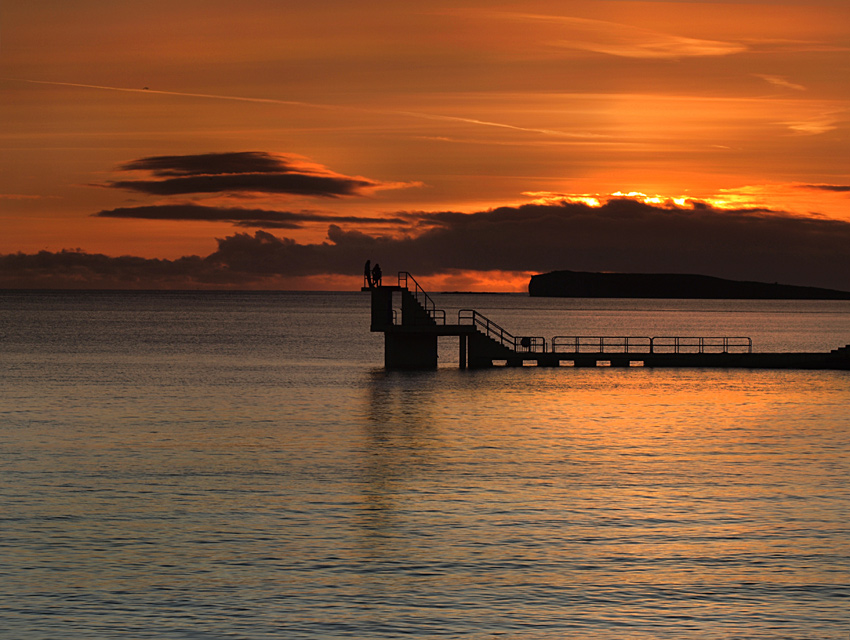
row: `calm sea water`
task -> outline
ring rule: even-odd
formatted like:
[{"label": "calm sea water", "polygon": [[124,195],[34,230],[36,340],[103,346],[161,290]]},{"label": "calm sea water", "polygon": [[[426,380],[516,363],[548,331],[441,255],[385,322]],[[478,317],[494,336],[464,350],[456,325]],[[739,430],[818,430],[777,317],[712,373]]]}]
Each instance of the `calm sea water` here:
[{"label": "calm sea water", "polygon": [[[382,336],[369,333],[366,294],[225,293],[5,293],[0,294],[0,637],[17,639],[120,638],[458,638],[587,639],[850,638],[850,373],[822,371],[539,369],[456,370],[456,341],[441,346],[441,369],[418,374],[382,371]],[[474,307],[515,333],[539,335],[751,335],[758,350],[827,350],[850,343],[850,302],[781,302],[545,300],[513,295],[443,295],[436,302],[450,311]]]}]

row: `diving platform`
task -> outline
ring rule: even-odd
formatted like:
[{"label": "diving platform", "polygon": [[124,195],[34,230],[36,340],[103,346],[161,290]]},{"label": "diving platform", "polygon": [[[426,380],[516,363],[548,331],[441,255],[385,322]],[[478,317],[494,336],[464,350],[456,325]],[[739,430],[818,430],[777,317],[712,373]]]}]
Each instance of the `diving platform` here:
[{"label": "diving platform", "polygon": [[456,335],[459,349],[458,362],[461,369],[477,369],[497,366],[584,367],[662,367],[784,369],[823,369],[850,370],[850,345],[827,352],[754,352],[752,341],[749,337],[641,336],[556,336],[548,340],[540,336],[515,336],[476,311],[465,309],[458,312],[456,322],[448,323],[445,310],[438,309],[431,298],[408,272],[399,272],[397,285],[364,286],[362,290],[371,292],[371,332],[384,332],[385,346],[384,364],[386,369],[436,369],[438,360],[438,338]]}]

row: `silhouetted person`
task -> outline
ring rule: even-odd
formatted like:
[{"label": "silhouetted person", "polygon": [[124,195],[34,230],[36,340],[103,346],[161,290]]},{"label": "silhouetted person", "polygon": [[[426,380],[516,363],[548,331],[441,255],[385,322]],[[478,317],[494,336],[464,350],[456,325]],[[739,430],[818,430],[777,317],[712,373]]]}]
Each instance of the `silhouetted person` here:
[{"label": "silhouetted person", "polygon": [[381,286],[382,276],[382,272],[379,264],[377,262],[372,270],[372,281],[374,286],[377,287]]},{"label": "silhouetted person", "polygon": [[364,267],[364,275],[365,283],[368,288],[372,288],[373,286],[372,277],[371,260],[366,260]]}]

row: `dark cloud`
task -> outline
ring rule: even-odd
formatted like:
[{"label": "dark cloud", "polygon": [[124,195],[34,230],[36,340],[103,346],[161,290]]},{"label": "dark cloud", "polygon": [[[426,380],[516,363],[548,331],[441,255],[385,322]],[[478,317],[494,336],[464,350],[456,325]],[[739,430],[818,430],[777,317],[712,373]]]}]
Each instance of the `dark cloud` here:
[{"label": "dark cloud", "polygon": [[101,254],[92,254],[76,249],[57,252],[42,251],[36,254],[26,254],[20,253],[0,256],[0,286],[18,288],[161,288],[225,287],[245,282],[244,274],[234,274],[197,256],[184,257],[176,260],[148,259],[130,256],[112,257]]},{"label": "dark cloud", "polygon": [[238,234],[219,241],[219,250],[208,258],[247,273],[277,272],[304,275],[315,273],[347,273],[366,256],[379,261],[389,271],[401,269],[424,275],[456,270],[550,271],[558,269],[658,273],[692,273],[739,279],[807,285],[850,290],[850,223],[821,219],[798,218],[755,210],[674,209],[656,207],[629,200],[613,200],[598,209],[581,204],[535,205],[502,208],[471,214],[451,212],[418,214],[421,221],[432,227],[415,237],[373,236],[331,225],[326,244],[303,245],[267,234]]},{"label": "dark cloud", "polygon": [[812,189],[835,192],[850,192],[850,186],[842,185],[814,184],[810,184],[808,185],[801,185],[803,188]]},{"label": "dark cloud", "polygon": [[320,244],[304,244],[263,231],[239,233],[218,240],[218,250],[205,258],[190,257],[174,261],[154,261],[137,258],[112,258],[75,253],[5,256],[0,259],[0,286],[27,272],[60,275],[67,272],[104,278],[113,271],[135,282],[151,274],[151,283],[183,274],[188,283],[257,283],[279,275],[295,277],[322,274],[358,275],[366,257],[381,263],[386,274],[405,269],[422,276],[459,270],[547,271],[560,269],[649,273],[692,273],[737,279],[804,285],[850,290],[850,223],[819,218],[801,218],[755,210],[723,211],[709,208],[683,209],[656,207],[623,198],[594,209],[582,204],[529,205],[468,214],[449,212],[406,214],[419,221],[425,230],[417,236],[396,237],[368,234],[330,224],[327,240]]},{"label": "dark cloud", "polygon": [[102,186],[152,195],[164,196],[218,193],[226,194],[247,193],[285,194],[331,198],[363,195],[377,189],[410,186],[396,183],[385,183],[361,177],[347,176],[333,172],[325,167],[295,157],[256,152],[232,152],[227,153],[175,156],[156,156],[143,158],[125,163],[118,168],[122,171],[142,171],[150,174],[143,178],[111,181]]},{"label": "dark cloud", "polygon": [[134,191],[151,195],[179,195],[203,193],[218,193],[251,192],[302,195],[320,197],[332,197],[360,195],[368,189],[378,187],[378,183],[366,180],[341,177],[316,176],[303,174],[226,174],[216,175],[170,178],[162,180],[143,180],[115,181],[108,184],[108,187]]},{"label": "dark cloud", "polygon": [[228,152],[177,156],[156,156],[143,158],[122,164],[119,168],[124,171],[148,171],[159,177],[194,175],[240,174],[251,173],[272,173],[285,172],[291,169],[290,163],[286,161],[284,156],[274,155],[263,152]]},{"label": "dark cloud", "polygon": [[405,222],[399,217],[390,218],[343,216],[333,216],[320,213],[308,212],[297,213],[274,210],[220,207],[191,204],[175,204],[173,205],[157,205],[121,208],[100,211],[93,216],[98,217],[164,220],[228,222],[245,227],[294,229],[301,228],[304,223],[322,222],[370,224],[399,224]]}]

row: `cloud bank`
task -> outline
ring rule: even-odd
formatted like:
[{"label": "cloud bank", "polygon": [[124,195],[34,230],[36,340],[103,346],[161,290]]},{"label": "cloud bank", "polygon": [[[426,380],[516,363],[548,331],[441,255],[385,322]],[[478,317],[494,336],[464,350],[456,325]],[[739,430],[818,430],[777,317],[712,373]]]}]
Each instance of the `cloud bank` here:
[{"label": "cloud bank", "polygon": [[191,256],[172,261],[87,254],[81,250],[0,256],[0,287],[80,286],[149,287],[270,287],[281,278],[298,278],[333,274],[358,276],[366,257],[381,263],[386,273],[406,269],[419,276],[468,271],[513,271],[542,272],[559,269],[653,273],[685,273],[850,290],[850,223],[818,218],[802,218],[761,210],[718,210],[705,206],[688,209],[649,205],[628,199],[615,199],[600,207],[571,203],[505,207],[469,214],[453,212],[408,213],[401,216],[413,221],[419,234],[400,237],[368,234],[331,223],[325,243],[304,244],[263,231],[237,233],[218,240],[218,249],[206,257]]}]

